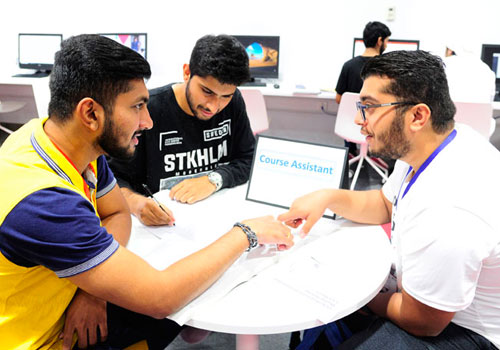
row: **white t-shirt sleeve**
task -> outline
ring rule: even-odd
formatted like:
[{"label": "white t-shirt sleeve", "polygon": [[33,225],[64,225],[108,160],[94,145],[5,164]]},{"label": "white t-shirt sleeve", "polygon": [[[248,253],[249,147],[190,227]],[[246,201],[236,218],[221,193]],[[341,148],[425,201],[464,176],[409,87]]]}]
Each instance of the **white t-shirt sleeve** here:
[{"label": "white t-shirt sleeve", "polygon": [[488,246],[481,233],[489,230],[478,217],[460,208],[450,206],[448,207],[428,207],[413,217],[403,235],[401,251],[402,259],[402,287],[410,295],[419,301],[429,306],[443,311],[454,312],[467,308],[473,300],[482,265],[482,260],[489,255]]}]

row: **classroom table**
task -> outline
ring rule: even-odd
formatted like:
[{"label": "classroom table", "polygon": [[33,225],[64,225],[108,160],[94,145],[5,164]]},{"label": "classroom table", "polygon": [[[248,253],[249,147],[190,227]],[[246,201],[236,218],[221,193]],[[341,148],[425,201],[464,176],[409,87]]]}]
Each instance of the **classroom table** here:
[{"label": "classroom table", "polygon": [[[311,328],[344,317],[363,306],[376,295],[386,281],[393,256],[393,250],[386,234],[380,226],[358,225],[343,219],[321,218],[305,239],[299,238],[298,229],[292,231],[295,237],[295,246],[287,251],[277,251],[274,246],[263,246],[243,255],[212,287],[171,318],[182,324],[212,331],[237,334],[237,349],[258,349],[258,335],[282,333]],[[191,205],[178,203],[169,199],[167,190],[157,193],[155,197],[172,210],[176,219],[176,227],[145,227],[134,217],[131,238],[127,247],[142,257],[156,268],[161,269],[207,245],[229,230],[235,222],[268,214],[276,216],[286,209],[246,200],[246,184],[232,189],[224,189],[204,200]]]}]

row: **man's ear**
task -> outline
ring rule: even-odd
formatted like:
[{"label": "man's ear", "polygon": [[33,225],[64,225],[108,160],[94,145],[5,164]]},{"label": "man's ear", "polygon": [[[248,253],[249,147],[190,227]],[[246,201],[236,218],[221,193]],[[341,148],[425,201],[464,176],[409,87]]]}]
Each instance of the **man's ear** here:
[{"label": "man's ear", "polygon": [[429,107],[424,103],[420,103],[412,107],[410,111],[411,118],[410,125],[410,130],[414,132],[420,131],[422,129],[429,123],[431,122],[430,117],[431,119],[431,111]]},{"label": "man's ear", "polygon": [[377,40],[377,42],[376,47],[379,48],[383,46],[384,40],[380,35]]},{"label": "man's ear", "polygon": [[104,108],[97,102],[93,98],[86,97],[81,100],[78,104],[75,111],[82,125],[90,131],[96,132],[104,123],[105,116],[104,115]]},{"label": "man's ear", "polygon": [[189,64],[184,64],[183,67],[183,76],[184,82],[188,82],[191,76]]}]

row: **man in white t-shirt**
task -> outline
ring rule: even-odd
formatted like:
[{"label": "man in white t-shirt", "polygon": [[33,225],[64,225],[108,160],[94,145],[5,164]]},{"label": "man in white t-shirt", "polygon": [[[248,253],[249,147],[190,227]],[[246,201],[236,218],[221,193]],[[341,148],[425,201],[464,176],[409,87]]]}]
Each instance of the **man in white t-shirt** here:
[{"label": "man in white t-shirt", "polygon": [[496,77],[494,72],[478,57],[473,54],[464,44],[448,43],[446,47],[444,62],[445,64],[445,69],[449,87],[451,99],[456,102],[465,102],[488,103],[492,102],[494,98],[496,89]]},{"label": "man in white t-shirt", "polygon": [[392,220],[392,240],[396,253],[395,267],[397,288],[377,295],[367,306],[377,316],[368,327],[356,333],[339,348],[347,349],[495,349],[500,346],[500,215],[496,204],[500,195],[500,183],[497,178],[500,171],[500,152],[468,126],[454,124],[455,107],[450,97],[442,60],[424,51],[398,51],[375,57],[366,64],[362,71],[363,83],[356,121],[362,128],[372,154],[398,159],[394,171],[382,189],[369,191],[321,190],[295,200],[289,211],[278,218],[288,223],[305,221],[302,231],[305,236],[327,208],[353,221],[369,224],[382,224]]}]

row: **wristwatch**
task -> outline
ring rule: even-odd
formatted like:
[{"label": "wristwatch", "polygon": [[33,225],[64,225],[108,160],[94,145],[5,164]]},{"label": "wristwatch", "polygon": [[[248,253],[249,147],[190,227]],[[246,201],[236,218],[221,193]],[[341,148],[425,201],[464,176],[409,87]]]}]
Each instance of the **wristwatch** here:
[{"label": "wristwatch", "polygon": [[222,176],[217,172],[213,171],[208,174],[208,179],[214,186],[215,184],[216,190],[214,191],[218,191],[222,186],[223,182]]}]

